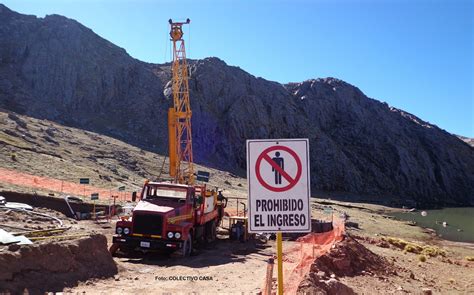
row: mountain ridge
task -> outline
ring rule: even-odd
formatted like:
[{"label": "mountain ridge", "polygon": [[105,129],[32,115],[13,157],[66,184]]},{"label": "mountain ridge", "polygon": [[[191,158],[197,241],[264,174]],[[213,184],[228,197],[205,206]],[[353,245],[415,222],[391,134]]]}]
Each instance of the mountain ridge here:
[{"label": "mountain ridge", "polygon": [[[302,137],[310,139],[312,190],[339,191],[389,198],[398,203],[414,202],[426,206],[474,204],[474,149],[457,137],[413,115],[366,96],[357,87],[336,78],[321,78],[284,84],[256,77],[235,66],[229,66],[219,58],[207,58],[200,60],[190,60],[190,92],[193,115],[193,146],[197,162],[218,168],[241,173],[245,170],[245,140],[253,138],[281,138]],[[119,48],[76,21],[61,17],[37,18],[6,11],[0,5],[0,15],[10,14],[0,19],[0,94],[0,107],[31,116],[109,135],[141,147],[163,153],[167,152],[167,108],[172,105],[170,84],[171,74],[169,64],[151,64],[135,59]]]}]

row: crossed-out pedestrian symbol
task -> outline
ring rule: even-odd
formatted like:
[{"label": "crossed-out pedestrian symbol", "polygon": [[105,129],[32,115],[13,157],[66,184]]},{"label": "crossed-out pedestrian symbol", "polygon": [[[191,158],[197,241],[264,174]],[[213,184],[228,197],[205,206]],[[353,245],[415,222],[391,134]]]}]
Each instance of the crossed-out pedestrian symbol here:
[{"label": "crossed-out pedestrian symbol", "polygon": [[[283,192],[289,190],[297,184],[302,174],[302,166],[301,161],[296,153],[291,149],[285,146],[276,145],[266,149],[261,153],[257,159],[255,167],[256,176],[261,185],[267,189],[274,192]],[[262,173],[266,173],[261,170],[269,167],[261,164],[265,161],[270,165],[275,178],[274,184],[270,184],[262,178]],[[285,158],[282,157],[280,151],[288,153],[291,157],[287,157],[286,162],[287,168],[289,162],[292,161],[296,162],[296,175],[292,176],[285,170]],[[281,188],[282,183],[282,177],[289,183]]]}]

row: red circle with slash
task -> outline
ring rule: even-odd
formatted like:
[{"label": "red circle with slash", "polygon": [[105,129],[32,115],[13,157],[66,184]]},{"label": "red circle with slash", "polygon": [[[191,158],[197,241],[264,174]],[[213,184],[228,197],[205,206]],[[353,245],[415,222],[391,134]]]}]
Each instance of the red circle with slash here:
[{"label": "red circle with slash", "polygon": [[[301,176],[302,172],[302,166],[301,161],[297,154],[291,149],[285,146],[273,146],[266,149],[261,153],[257,159],[255,167],[256,176],[261,185],[267,189],[274,192],[283,192],[288,190],[294,187],[298,182]],[[284,151],[290,154],[294,159],[296,163],[297,167],[297,172],[295,177],[293,178],[278,165],[275,163],[269,155],[269,153],[278,150]],[[275,170],[279,172],[284,179],[288,182],[288,185],[281,187],[276,187],[269,184],[262,178],[260,170],[263,161],[265,161],[272,166]]]}]

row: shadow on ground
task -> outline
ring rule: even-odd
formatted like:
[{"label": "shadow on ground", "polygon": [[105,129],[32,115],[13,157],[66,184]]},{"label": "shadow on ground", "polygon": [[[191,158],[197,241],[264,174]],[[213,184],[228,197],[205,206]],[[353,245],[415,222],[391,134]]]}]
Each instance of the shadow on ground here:
[{"label": "shadow on ground", "polygon": [[139,252],[128,253],[127,256],[121,255],[120,259],[124,262],[139,264],[163,266],[174,266],[178,265],[196,268],[206,267],[238,262],[242,263],[246,261],[246,255],[256,254],[271,257],[266,249],[271,248],[271,245],[265,244],[252,240],[245,242],[233,241],[226,239],[219,239],[212,243],[195,248],[191,256],[185,259],[181,258],[177,253],[170,254],[158,252],[151,252],[147,253]]}]

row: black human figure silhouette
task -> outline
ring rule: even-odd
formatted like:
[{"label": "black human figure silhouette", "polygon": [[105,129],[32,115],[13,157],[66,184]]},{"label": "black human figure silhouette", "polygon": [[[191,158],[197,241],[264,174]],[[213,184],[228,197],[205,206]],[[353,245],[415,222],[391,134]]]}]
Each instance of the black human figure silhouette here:
[{"label": "black human figure silhouette", "polygon": [[[276,152],[274,157],[272,159],[276,165],[278,165],[283,171],[284,169],[284,158],[280,157],[280,152]],[[272,166],[272,171],[274,172],[275,176],[275,184],[281,184],[282,176],[280,172]]]}]

